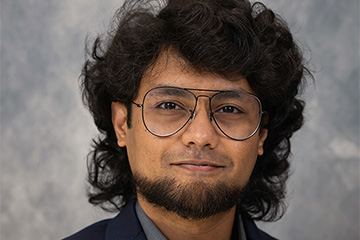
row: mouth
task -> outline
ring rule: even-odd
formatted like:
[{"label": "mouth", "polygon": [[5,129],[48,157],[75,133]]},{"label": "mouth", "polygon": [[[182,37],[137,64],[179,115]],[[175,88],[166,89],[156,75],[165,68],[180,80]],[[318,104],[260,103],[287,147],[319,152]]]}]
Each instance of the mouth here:
[{"label": "mouth", "polygon": [[173,166],[182,168],[190,171],[201,172],[209,172],[216,171],[225,167],[226,166],[220,165],[220,164],[208,161],[197,160],[194,160],[190,161],[186,161],[169,164]]}]

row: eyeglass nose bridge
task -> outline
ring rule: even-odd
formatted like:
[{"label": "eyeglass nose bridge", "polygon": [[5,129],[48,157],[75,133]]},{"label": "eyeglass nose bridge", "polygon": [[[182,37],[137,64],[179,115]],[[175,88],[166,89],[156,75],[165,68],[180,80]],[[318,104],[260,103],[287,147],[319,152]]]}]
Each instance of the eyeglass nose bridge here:
[{"label": "eyeglass nose bridge", "polygon": [[190,110],[191,114],[190,118],[192,122],[195,119],[197,103],[198,103],[198,99],[201,97],[205,97],[209,99],[209,110],[210,112],[208,118],[209,116],[210,122],[211,122],[213,118],[213,114],[211,108],[211,104],[212,96],[205,95],[201,94],[202,95],[194,95],[195,99],[195,105],[193,110]]}]

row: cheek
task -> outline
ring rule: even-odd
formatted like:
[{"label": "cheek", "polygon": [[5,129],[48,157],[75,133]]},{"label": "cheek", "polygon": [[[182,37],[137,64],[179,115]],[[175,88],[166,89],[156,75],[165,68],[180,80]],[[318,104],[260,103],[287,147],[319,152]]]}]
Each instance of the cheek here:
[{"label": "cheek", "polygon": [[147,165],[146,160],[149,159],[144,157],[146,156],[152,156],[148,153],[147,146],[148,146],[147,142],[148,142],[145,130],[143,129],[141,121],[135,121],[135,116],[133,119],[131,128],[127,130],[127,135],[126,144],[127,150],[130,166],[133,172],[135,171],[139,171],[142,167],[147,167],[144,165]]},{"label": "cheek", "polygon": [[255,165],[258,155],[257,156],[258,150],[257,139],[251,139],[254,141],[250,141],[246,142],[247,140],[241,142],[232,148],[237,150],[233,152],[234,156],[233,155],[234,162],[235,178],[237,182],[243,184],[241,185],[245,185],[249,179],[251,175]]},{"label": "cheek", "polygon": [[137,172],[144,175],[148,177],[154,176],[159,169],[161,148],[157,141],[156,137],[151,134],[143,127],[140,124],[135,126],[135,124],[129,129],[127,149],[129,160],[130,165],[132,172]]}]

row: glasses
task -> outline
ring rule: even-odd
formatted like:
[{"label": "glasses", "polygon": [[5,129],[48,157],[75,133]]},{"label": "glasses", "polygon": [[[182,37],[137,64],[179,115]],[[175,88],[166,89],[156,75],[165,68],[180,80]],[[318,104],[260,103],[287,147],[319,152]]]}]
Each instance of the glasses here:
[{"label": "glasses", "polygon": [[[145,128],[152,134],[156,136],[163,137],[170,136],[178,132],[191,120],[195,118],[195,111],[199,97],[207,97],[209,100],[209,106],[210,112],[209,116],[210,122],[213,121],[220,131],[229,138],[240,141],[245,140],[253,136],[259,129],[263,112],[260,100],[254,95],[244,91],[226,91],[214,90],[192,89],[173,87],[156,87],[151,89],[145,94],[142,104],[131,102],[142,109],[142,117]],[[215,94],[210,96],[206,95],[195,95],[192,91],[210,92]]]}]

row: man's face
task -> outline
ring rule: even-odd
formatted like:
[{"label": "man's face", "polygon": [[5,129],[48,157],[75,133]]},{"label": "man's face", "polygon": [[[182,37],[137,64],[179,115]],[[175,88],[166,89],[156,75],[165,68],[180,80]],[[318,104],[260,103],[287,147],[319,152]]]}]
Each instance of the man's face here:
[{"label": "man's face", "polygon": [[[130,166],[135,177],[145,181],[148,186],[150,183],[172,181],[173,191],[181,192],[181,188],[185,189],[187,193],[203,195],[203,185],[207,192],[212,192],[212,187],[233,189],[240,190],[244,188],[248,181],[252,172],[258,155],[262,155],[263,151],[262,147],[267,135],[266,129],[246,140],[240,141],[233,140],[224,135],[209,118],[209,99],[205,97],[200,97],[195,111],[195,118],[176,134],[166,137],[155,136],[148,131],[143,124],[141,108],[132,107],[131,129],[126,125],[126,107],[121,103],[113,103],[112,107],[114,127],[118,138],[118,145],[127,148]],[[144,75],[134,102],[141,103],[147,91],[157,86],[170,86],[184,88],[216,90],[243,90],[254,94],[246,79],[242,78],[233,82],[215,75],[201,75],[186,68],[174,58],[162,56],[158,61],[153,70]],[[211,95],[215,93],[201,92],[193,92],[197,95]]]}]

